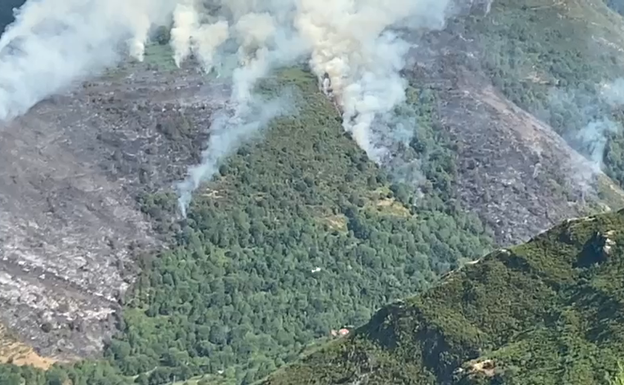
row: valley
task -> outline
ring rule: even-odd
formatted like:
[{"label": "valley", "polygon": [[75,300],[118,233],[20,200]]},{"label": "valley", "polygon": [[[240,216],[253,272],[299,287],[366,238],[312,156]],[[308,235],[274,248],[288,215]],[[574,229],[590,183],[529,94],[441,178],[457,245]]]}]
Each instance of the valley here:
[{"label": "valley", "polygon": [[[399,109],[413,125],[409,140],[394,147],[394,158],[382,166],[373,163],[345,130],[333,104],[318,90],[317,79],[305,66],[278,68],[256,86],[271,96],[294,91],[297,114],[273,119],[267,128],[240,145],[218,168],[218,174],[196,191],[186,219],[180,215],[173,186],[184,177],[189,165],[197,164],[211,133],[211,114],[228,104],[229,86],[218,78],[204,75],[192,62],[175,68],[168,46],[152,44],[143,63],[129,62],[38,103],[27,114],[0,126],[0,286],[1,322],[7,329],[0,352],[0,382],[10,384],[163,384],[187,380],[201,384],[302,383],[492,384],[526,377],[539,384],[553,383],[563,372],[568,383],[599,384],[605,373],[614,373],[621,348],[617,338],[618,312],[604,316],[605,307],[619,309],[619,289],[604,282],[615,282],[621,254],[618,246],[594,268],[575,264],[576,258],[600,255],[594,234],[618,233],[624,204],[621,129],[588,141],[577,135],[597,119],[623,122],[622,108],[599,101],[599,84],[617,79],[624,59],[624,21],[602,3],[579,0],[542,2],[495,0],[487,13],[475,10],[450,18],[445,29],[418,37],[402,75],[409,80],[407,100]],[[578,331],[598,315],[606,327],[588,336]],[[570,348],[576,364],[554,353],[556,345]],[[579,306],[573,300],[601,299],[596,308]],[[332,330],[350,329],[349,335],[332,342]],[[551,322],[529,328],[540,316]],[[567,221],[601,213],[596,219]]]}]

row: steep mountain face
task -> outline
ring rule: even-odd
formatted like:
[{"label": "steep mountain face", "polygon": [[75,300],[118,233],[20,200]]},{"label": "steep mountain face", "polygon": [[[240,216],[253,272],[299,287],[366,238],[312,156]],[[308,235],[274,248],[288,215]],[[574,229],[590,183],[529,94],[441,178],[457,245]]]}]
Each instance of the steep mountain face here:
[{"label": "steep mountain face", "polygon": [[621,245],[624,240],[624,210],[613,213],[567,221],[519,246],[498,250],[445,276],[438,285],[422,294],[384,307],[366,324],[347,337],[331,343],[265,380],[264,385],[309,384],[533,384],[603,384],[605,375],[615,371],[624,351],[622,314],[624,301],[621,274],[624,264],[624,251]]},{"label": "steep mountain face", "polygon": [[[369,318],[371,310],[406,292],[419,292],[441,273],[481,254],[491,241],[476,217],[443,202],[450,191],[438,185],[418,201],[421,208],[410,207],[411,193],[406,186],[390,181],[384,171],[370,162],[360,148],[344,133],[333,105],[318,91],[315,76],[290,67],[261,83],[260,88],[275,93],[294,88],[299,112],[294,116],[276,119],[258,140],[251,141],[232,154],[212,181],[199,190],[181,232],[176,232],[177,246],[149,261],[127,301],[123,322],[126,332],[116,335],[107,353],[124,374],[133,376],[159,366],[152,378],[176,378],[207,372],[218,375],[220,370],[229,381],[249,382],[296,358],[296,351],[318,338],[325,338],[343,324],[360,324]],[[444,136],[438,135],[436,143],[430,139],[421,143],[427,151],[437,152],[439,159],[428,175],[433,181],[455,177],[447,166],[451,159]],[[423,103],[415,111],[424,136],[433,136],[429,106]],[[158,193],[144,200],[145,211],[166,213],[171,204]]]},{"label": "steep mountain face", "polygon": [[[119,329],[104,353],[111,366],[102,372],[76,367],[90,376],[131,383],[137,375],[156,384],[207,372],[232,383],[250,382],[293,360],[301,348],[344,324],[362,325],[384,303],[423,291],[438,277],[492,248],[522,242],[562,220],[624,206],[617,151],[621,138],[608,136],[606,175],[578,153],[591,157],[596,147],[576,138],[592,119],[608,116],[618,120],[618,113],[600,104],[588,114],[581,107],[596,94],[599,82],[616,78],[623,62],[622,20],[601,3],[582,1],[550,2],[498,0],[473,7],[451,20],[445,30],[419,37],[404,74],[410,81],[408,107],[418,123],[409,144],[397,150],[403,159],[418,160],[419,168],[403,182],[371,163],[342,129],[339,115],[318,90],[314,77],[297,67],[278,71],[267,81],[295,88],[302,105],[298,116],[276,120],[264,133],[234,153],[211,182],[198,190],[187,220],[179,220],[171,187],[196,162],[210,132],[210,114],[226,102],[227,88],[191,69],[173,70],[169,52],[163,46],[151,46],[144,65],[129,65],[42,102],[18,120],[0,126],[0,200],[0,286],[1,320],[44,354],[66,358],[96,356],[116,325]],[[353,337],[330,347],[270,379],[270,383],[290,383],[318,371],[320,383],[363,380],[417,383],[472,381],[468,360],[489,359],[509,371],[536,369],[541,358],[509,358],[503,349],[514,344],[541,344],[520,333],[550,310],[572,306],[562,285],[571,290],[587,269],[566,264],[572,253],[554,267],[548,265],[559,244],[550,235],[507,253],[497,253],[454,274],[464,285],[447,292],[439,287],[405,303],[385,308]],[[551,324],[528,335],[546,340],[544,348],[558,339]],[[612,369],[612,361],[604,361],[597,371]],[[566,245],[571,253],[586,243]],[[597,343],[583,336],[582,346]],[[529,275],[521,269],[537,263]],[[501,326],[483,318],[489,313]],[[536,299],[522,290],[535,289]],[[556,96],[572,102],[556,103]]]},{"label": "steep mountain face", "polygon": [[[518,107],[492,86],[490,80],[478,71],[468,69],[474,62],[474,52],[455,36],[446,32],[429,37],[429,45],[422,45],[419,52],[413,54],[418,61],[411,74],[414,83],[434,91],[438,103],[439,129],[448,132],[458,145],[456,151],[458,165],[457,192],[461,205],[478,215],[495,233],[497,243],[507,245],[525,241],[533,235],[566,218],[582,215],[605,204],[616,207],[623,202],[621,190],[602,173],[593,171],[593,165],[569,146],[565,140],[544,123]],[[439,46],[434,55],[428,55],[432,46]],[[613,191],[608,198],[604,191]]]},{"label": "steep mountain face", "polygon": [[[168,80],[166,73],[134,73],[131,81],[118,72],[93,84],[86,84],[68,94],[56,96],[37,105],[29,114],[0,127],[0,156],[3,165],[0,171],[0,240],[0,300],[4,309],[13,309],[1,314],[2,321],[28,340],[34,340],[43,354],[65,357],[75,355],[82,357],[99,353],[102,338],[113,325],[111,314],[120,307],[117,302],[132,282],[136,258],[159,245],[143,213],[138,208],[136,199],[141,192],[169,187],[172,182],[183,175],[186,165],[199,155],[201,139],[206,136],[201,131],[213,108],[219,106],[219,99],[200,86],[204,81],[194,73],[178,73]],[[160,87],[167,89],[154,96],[153,90]],[[217,84],[211,88],[220,92]]]},{"label": "steep mountain face", "polygon": [[602,162],[604,171],[621,184],[622,125],[622,101],[619,97],[623,56],[622,18],[599,2],[573,1],[564,2],[552,1],[536,3],[529,1],[520,3],[501,0],[493,4],[491,11],[487,16],[464,19],[465,23],[454,23],[455,31],[478,48],[474,53],[478,60],[475,64],[509,100],[547,123],[574,148],[597,165]]},{"label": "steep mountain face", "polygon": [[[501,0],[492,3],[488,13],[476,12],[451,19],[444,31],[429,34],[419,41],[419,47],[413,51],[412,75],[416,83],[430,87],[438,94],[440,123],[461,144],[458,148],[459,175],[457,187],[464,206],[481,215],[482,219],[496,231],[498,244],[511,244],[522,241],[565,218],[583,215],[585,203],[602,199],[615,208],[622,204],[621,194],[612,182],[592,170],[605,158],[604,171],[619,181],[620,135],[591,129],[592,123],[619,119],[620,108],[606,105],[600,98],[601,84],[618,80],[623,59],[622,20],[602,4],[582,1],[562,2],[516,2]],[[593,162],[579,157],[578,151]]]}]

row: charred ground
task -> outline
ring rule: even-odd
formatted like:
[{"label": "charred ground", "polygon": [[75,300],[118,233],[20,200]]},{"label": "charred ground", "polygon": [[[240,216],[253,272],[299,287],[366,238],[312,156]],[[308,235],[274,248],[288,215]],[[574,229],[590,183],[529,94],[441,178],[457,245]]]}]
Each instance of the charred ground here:
[{"label": "charred ground", "polygon": [[2,209],[0,219],[2,277],[0,295],[5,309],[14,309],[2,313],[3,321],[47,355],[88,356],[100,352],[102,338],[113,325],[112,312],[119,309],[118,301],[134,278],[136,257],[162,245],[153,235],[150,225],[136,201],[143,194],[170,187],[174,181],[184,176],[186,166],[198,159],[211,111],[222,102],[225,91],[218,85],[203,89],[204,81],[196,72],[179,72],[174,75],[139,67],[139,71],[127,76],[121,69],[90,83],[86,83],[67,94],[55,96],[38,104],[29,114],[1,127],[2,169],[0,173]]},{"label": "charred ground", "polygon": [[[489,15],[462,15],[444,31],[425,36],[406,72],[411,80],[410,95],[419,124],[405,156],[420,160],[418,189],[422,197],[413,199],[414,186],[389,181],[341,131],[340,122],[330,104],[319,95],[313,77],[297,69],[282,71],[277,78],[299,88],[309,103],[298,119],[275,122],[262,140],[240,149],[221,169],[215,180],[199,192],[189,222],[175,220],[175,199],[168,195],[172,182],[181,179],[188,164],[196,163],[208,134],[211,111],[223,103],[224,87],[192,70],[173,71],[162,47],[152,47],[149,67],[129,65],[41,103],[23,117],[1,128],[0,151],[3,167],[0,177],[2,255],[0,285],[4,322],[43,354],[64,358],[95,356],[116,322],[122,329],[106,354],[119,371],[131,376],[159,367],[154,381],[231,368],[224,376],[229,381],[250,381],[295,358],[300,347],[345,322],[363,323],[373,310],[386,302],[424,289],[437,276],[476,256],[494,244],[507,245],[525,240],[563,219],[622,205],[621,189],[604,174],[587,171],[591,168],[552,128],[520,108],[539,110],[516,91],[521,86],[537,99],[552,86],[531,80],[530,72],[505,72],[507,67],[493,64],[510,61],[510,52],[500,49],[498,59],[487,64],[488,44],[526,40],[522,33],[507,37],[496,28],[509,17],[544,28],[561,15],[567,16],[565,27],[583,25],[569,11],[612,17],[604,7],[578,2],[552,2],[545,11],[529,1],[518,4],[501,0],[493,3]],[[539,43],[562,57],[577,55],[574,47],[543,40]],[[143,261],[142,255],[169,248],[158,254],[157,263]],[[591,69],[591,51],[582,50],[580,58]],[[129,296],[122,293],[138,276],[140,281]],[[329,274],[315,278],[309,273],[320,266]],[[547,75],[555,78],[565,76],[554,66]],[[189,285],[195,285],[197,296],[188,299]],[[262,310],[246,298],[265,304]],[[510,82],[500,84],[501,75]]]}]

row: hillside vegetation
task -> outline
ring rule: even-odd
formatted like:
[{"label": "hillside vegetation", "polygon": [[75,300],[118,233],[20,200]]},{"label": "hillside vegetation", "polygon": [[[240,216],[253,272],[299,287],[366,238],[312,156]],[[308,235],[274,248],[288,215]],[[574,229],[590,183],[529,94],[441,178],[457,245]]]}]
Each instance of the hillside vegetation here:
[{"label": "hillside vegetation", "polygon": [[605,384],[605,375],[614,375],[618,368],[618,359],[624,356],[624,287],[622,276],[624,269],[624,210],[614,213],[568,221],[522,245],[505,250],[498,250],[446,276],[439,284],[421,295],[386,306],[374,315],[370,321],[347,338],[330,344],[264,381],[264,385],[365,383],[370,384],[561,384]]},{"label": "hillside vegetation", "polygon": [[410,89],[410,108],[405,109],[417,129],[405,156],[427,155],[433,160],[420,169],[427,182],[423,197],[416,199],[414,192],[373,165],[343,130],[333,106],[317,90],[315,77],[299,69],[286,69],[259,86],[261,92],[272,94],[295,86],[299,110],[295,116],[277,119],[263,134],[238,150],[219,169],[219,174],[196,194],[187,221],[171,222],[177,202],[170,192],[142,196],[141,206],[173,244],[169,250],[140,260],[142,271],[133,291],[124,299],[124,311],[118,322],[120,331],[105,351],[106,360],[97,373],[83,373],[90,365],[61,369],[69,376],[76,372],[74,384],[89,377],[88,383],[107,384],[133,380],[158,385],[210,372],[231,383],[249,383],[294,360],[311,341],[330,338],[332,329],[366,323],[374,309],[408,294],[422,291],[441,274],[479,256],[492,244],[480,221],[459,209],[452,187],[456,172],[453,151],[454,142],[432,127],[435,123],[434,94],[415,88]]},{"label": "hillside vegetation", "polygon": [[[473,42],[479,53],[479,66],[491,78],[493,85],[504,93],[509,99],[549,124],[577,150],[597,163],[604,161],[604,171],[622,185],[624,181],[624,136],[621,126],[624,118],[622,106],[611,107],[599,97],[603,84],[609,84],[621,78],[624,61],[624,27],[621,16],[608,9],[604,3],[581,0],[514,1],[510,0],[495,0],[488,16],[472,16],[462,21],[460,30],[465,38]],[[613,129],[608,129],[600,123],[608,121],[616,123]],[[620,2],[615,1],[612,5],[618,6]]]},{"label": "hillside vegetation", "polygon": [[[222,166],[217,177],[197,194],[188,219],[176,233],[176,247],[144,263],[144,272],[127,303],[121,333],[107,352],[124,373],[133,376],[159,365],[162,377],[183,377],[204,372],[215,373],[221,370],[245,383],[263,376],[296,357],[299,350],[316,338],[329,337],[331,329],[365,323],[371,310],[397,298],[420,291],[442,273],[480,255],[490,242],[478,220],[462,212],[452,203],[453,157],[445,138],[431,130],[432,112],[428,104],[419,104],[414,118],[420,132],[413,146],[436,155],[440,160],[424,169],[432,188],[414,207],[412,194],[405,185],[389,182],[387,178],[343,132],[332,106],[316,90],[315,77],[293,68],[282,73],[277,84],[265,83],[266,88],[294,85],[304,93],[306,101],[295,118],[278,119],[261,140],[243,147]],[[145,196],[142,206],[157,220],[176,207],[172,196]]]},{"label": "hillside vegetation", "polygon": [[[295,87],[299,114],[275,120],[266,131],[237,151],[219,169],[217,176],[198,191],[186,220],[175,222],[176,198],[169,190],[141,196],[139,204],[170,244],[167,250],[137,260],[141,271],[133,290],[122,300],[123,312],[117,315],[119,332],[106,348],[103,361],[54,366],[47,371],[0,364],[0,384],[120,385],[133,383],[157,385],[209,375],[205,383],[249,384],[296,360],[316,341],[316,352],[268,377],[266,384],[330,384],[334,383],[415,384],[560,383],[599,384],[607,373],[614,373],[624,345],[620,342],[621,270],[622,212],[562,225],[527,244],[493,254],[448,276],[432,289],[431,285],[442,275],[480,256],[493,245],[487,228],[459,205],[455,187],[458,145],[443,130],[435,107],[445,102],[434,92],[412,81],[408,103],[399,110],[414,121],[414,138],[400,149],[406,163],[421,158],[419,194],[370,162],[344,131],[334,108],[318,91],[315,77],[303,70],[290,68],[261,84],[262,92],[276,94],[286,87]],[[486,18],[469,16],[456,26],[478,51],[481,67],[499,89],[518,105],[545,118],[559,132],[584,149],[574,138],[593,118],[618,113],[595,103],[598,113],[586,113],[587,100],[595,100],[597,83],[617,77],[622,64],[620,18],[603,5],[582,1],[548,2],[499,0]],[[608,173],[622,183],[624,171],[618,151],[619,134],[614,134],[606,148]],[[322,346],[333,329],[362,325],[348,338]],[[553,89],[575,97],[563,107],[553,101]],[[615,242],[608,256],[600,253],[607,236]],[[605,39],[604,49],[586,43],[588,38]],[[423,293],[400,303],[398,299]]]}]

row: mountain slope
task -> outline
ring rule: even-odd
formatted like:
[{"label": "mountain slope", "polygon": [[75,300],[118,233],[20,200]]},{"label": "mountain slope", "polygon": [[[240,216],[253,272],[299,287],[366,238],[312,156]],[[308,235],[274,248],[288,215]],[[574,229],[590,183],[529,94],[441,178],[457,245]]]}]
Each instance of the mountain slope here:
[{"label": "mountain slope", "polygon": [[[438,163],[430,163],[429,179],[452,182],[436,185],[419,203],[431,209],[412,209],[413,193],[403,184],[390,182],[383,171],[371,163],[342,129],[332,104],[317,92],[315,77],[299,69],[286,69],[259,86],[263,91],[278,92],[286,85],[298,95],[300,110],[294,117],[277,119],[267,131],[237,151],[220,168],[217,176],[198,191],[186,221],[172,221],[176,207],[175,196],[163,192],[141,195],[141,206],[165,236],[172,236],[173,246],[152,257],[140,259],[142,271],[133,290],[124,299],[124,315],[118,319],[120,330],[104,353],[109,362],[118,369],[116,381],[131,381],[136,374],[156,384],[208,372],[234,383],[251,381],[298,357],[296,352],[316,338],[327,338],[332,328],[339,328],[347,323],[362,324],[370,315],[371,310],[408,292],[419,292],[438,275],[482,254],[491,242],[479,220],[445,201],[454,177],[446,137],[431,130],[431,105],[421,103],[414,112],[427,151],[437,154]],[[66,370],[84,381],[90,373],[80,366]]]},{"label": "mountain slope", "polygon": [[[178,72],[172,81],[164,70],[156,77],[142,66],[142,73],[136,73],[129,84],[122,73],[102,77],[97,84],[86,84],[65,94],[52,97],[38,104],[26,115],[0,126],[0,156],[3,166],[0,174],[0,239],[0,303],[12,312],[2,312],[0,318],[25,339],[37,341],[35,345],[43,354],[63,357],[98,355],[102,347],[102,336],[108,334],[115,325],[110,315],[120,307],[118,301],[137,274],[133,266],[138,255],[162,245],[155,237],[151,224],[140,210],[137,200],[139,193],[168,187],[183,175],[186,165],[198,157],[205,134],[200,131],[219,101],[210,97],[211,90],[219,90],[219,84],[214,84],[208,89],[196,86],[204,80],[192,72]],[[172,102],[185,104],[184,111]],[[155,95],[152,88],[165,88]],[[200,93],[202,97],[200,103],[193,97]]]},{"label": "mountain slope", "polygon": [[[517,106],[540,112],[521,97],[529,94],[548,102],[549,89],[563,80],[570,83],[576,72],[560,70],[578,62],[593,83],[616,73],[618,58],[609,66],[610,55],[593,62],[591,49],[580,51],[566,40],[584,41],[592,23],[609,21],[608,38],[617,40],[621,21],[605,7],[588,2],[553,3],[543,9],[531,2],[495,2],[489,16],[462,15],[441,32],[424,35],[405,73],[410,82],[408,106],[400,107],[416,121],[411,142],[397,150],[412,168],[402,175],[415,184],[418,191],[369,162],[340,126],[340,117],[318,91],[314,77],[299,68],[276,72],[261,88],[276,93],[276,83],[298,88],[301,108],[298,116],[276,120],[270,128],[232,155],[214,179],[198,191],[187,221],[179,221],[170,185],[182,177],[187,165],[199,161],[199,153],[209,134],[210,111],[222,104],[227,89],[191,70],[171,71],[171,60],[165,47],[150,47],[147,66],[130,66],[45,101],[17,121],[0,128],[8,133],[0,143],[5,170],[0,193],[8,201],[29,200],[27,207],[3,205],[7,225],[1,228],[6,239],[19,240],[25,227],[31,238],[47,240],[66,254],[52,253],[38,242],[21,242],[20,248],[37,256],[38,271],[16,257],[0,262],[0,268],[12,276],[0,282],[3,321],[46,355],[95,357],[114,320],[119,330],[104,352],[108,363],[94,370],[89,362],[66,370],[81,381],[134,381],[134,377],[156,384],[208,372],[232,383],[247,383],[296,358],[306,344],[329,335],[332,328],[365,322],[371,312],[389,301],[423,291],[440,275],[477,256],[490,247],[490,228],[498,247],[522,241],[564,219],[623,205],[622,192],[605,174],[587,171],[592,167],[548,126]],[[74,313],[91,311],[95,300],[101,311],[83,324],[69,317],[63,302],[70,302]],[[543,51],[527,63],[516,63],[526,56],[511,48],[522,43]],[[555,80],[546,84],[530,75],[531,61]],[[125,240],[117,246],[100,237],[100,228]],[[72,286],[58,283],[57,265],[63,266]],[[92,257],[82,266],[72,257],[84,249]],[[49,231],[72,234],[73,243],[50,237]],[[136,238],[162,248],[134,247]],[[129,223],[114,214],[114,209],[128,212]],[[30,282],[17,290],[8,290],[18,280]],[[128,295],[117,292],[132,282],[136,283]],[[55,145],[37,148],[42,137]],[[90,175],[88,184],[78,183],[83,175]],[[550,29],[561,18],[560,31]],[[487,54],[496,53],[489,65]],[[110,197],[124,205],[110,204]]]},{"label": "mountain slope", "polygon": [[[361,324],[370,316],[370,310],[410,292],[419,292],[438,275],[466,260],[476,258],[490,243],[478,219],[455,208],[451,215],[435,205],[449,192],[438,186],[420,200],[422,205],[431,204],[433,209],[410,210],[411,195],[404,185],[389,182],[384,172],[367,160],[365,155],[343,131],[332,106],[317,90],[314,76],[298,69],[287,69],[260,85],[260,89],[282,91],[284,86],[295,87],[299,100],[299,113],[291,118],[278,118],[264,135],[239,149],[220,169],[219,174],[199,191],[180,232],[177,246],[148,262],[133,293],[128,299],[124,321],[126,333],[119,335],[109,350],[124,373],[134,375],[160,364],[162,373],[180,378],[182,369],[195,374],[236,368],[236,377],[260,378],[276,367],[295,358],[297,350],[314,339],[326,337],[345,324]],[[427,145],[426,150],[438,153],[437,169],[428,175],[435,179],[453,178],[453,174],[444,167],[449,161],[443,136],[430,132],[430,107],[422,103],[416,113],[422,135],[436,135],[438,140]],[[144,211],[165,213],[176,204],[160,195],[144,199]],[[171,353],[179,356],[174,361],[167,358]],[[121,352],[128,350],[135,353],[129,357]]]},{"label": "mountain slope", "polygon": [[477,261],[449,274],[435,287],[420,295],[382,308],[371,320],[347,338],[331,343],[264,381],[264,385],[362,383],[373,384],[496,384],[502,381],[506,384],[603,384],[605,373],[617,369],[617,358],[624,356],[624,289],[622,277],[624,270],[624,249],[620,246],[624,240],[624,210],[615,213],[567,221],[520,246],[498,250]]},{"label": "mountain slope", "polygon": [[[592,201],[603,200],[613,207],[622,207],[622,194],[612,181],[593,171],[606,155],[606,173],[616,178],[620,168],[617,154],[609,155],[610,149],[617,145],[616,139],[604,144],[610,134],[597,132],[590,140],[578,141],[578,134],[594,119],[607,119],[615,112],[599,102],[600,83],[617,79],[623,61],[622,19],[600,3],[584,2],[516,2],[501,0],[493,2],[491,10],[486,16],[475,14],[462,15],[450,20],[446,30],[425,35],[413,51],[409,75],[417,85],[431,89],[437,95],[440,129],[447,130],[457,144],[458,168],[457,190],[464,207],[478,214],[495,232],[498,244],[512,244],[523,241],[563,219],[588,213],[586,204],[598,208]],[[586,155],[591,161],[584,160],[577,152]],[[562,106],[563,99],[572,101]],[[602,46],[591,39],[600,39]]]},{"label": "mountain slope", "polygon": [[470,65],[484,72],[495,87],[503,93],[508,99],[548,124],[574,148],[596,164],[604,162],[604,171],[621,184],[624,180],[620,154],[624,141],[622,134],[622,100],[611,106],[603,96],[604,85],[618,85],[624,60],[624,27],[621,16],[611,11],[601,2],[579,0],[563,1],[519,1],[498,0],[494,2],[488,16],[474,16],[455,21],[452,25],[455,34],[460,35],[475,57]]}]

